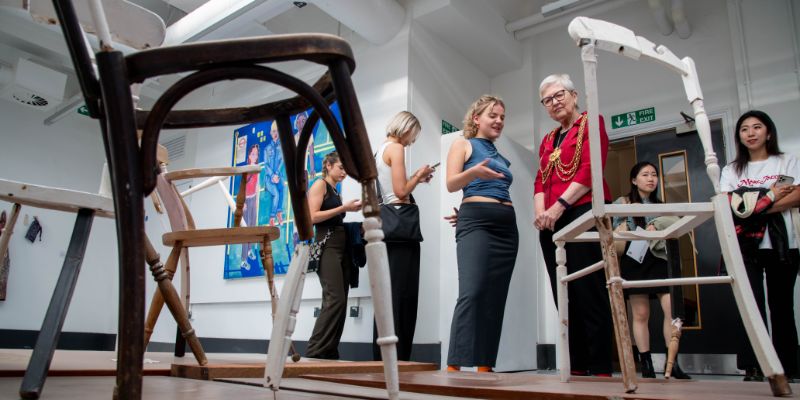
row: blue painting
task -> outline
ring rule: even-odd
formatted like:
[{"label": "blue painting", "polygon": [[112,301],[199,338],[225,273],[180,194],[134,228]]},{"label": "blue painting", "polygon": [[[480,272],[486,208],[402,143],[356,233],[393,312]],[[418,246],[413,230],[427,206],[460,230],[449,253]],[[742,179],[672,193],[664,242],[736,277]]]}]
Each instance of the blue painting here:
[{"label": "blue painting", "polygon": [[[235,129],[233,136],[232,166],[261,165],[260,174],[248,176],[245,188],[246,193],[243,220],[247,226],[262,226],[266,225],[278,227],[280,231],[280,237],[272,242],[272,253],[275,274],[286,274],[294,248],[298,241],[286,178],[286,174],[277,126],[273,121],[262,121]],[[265,272],[260,257],[260,243],[227,245],[225,253],[224,278],[230,279],[265,276]],[[322,161],[325,156],[335,149],[327,129],[324,124],[318,122],[313,131],[313,141],[310,141],[306,158],[306,167],[310,183],[321,177]],[[290,117],[296,142],[311,110]],[[231,194],[235,199],[239,191],[241,177],[237,176],[231,180],[229,189]],[[338,104],[334,103],[330,108],[341,127],[342,125]],[[233,210],[228,208],[228,227],[233,226]]]}]

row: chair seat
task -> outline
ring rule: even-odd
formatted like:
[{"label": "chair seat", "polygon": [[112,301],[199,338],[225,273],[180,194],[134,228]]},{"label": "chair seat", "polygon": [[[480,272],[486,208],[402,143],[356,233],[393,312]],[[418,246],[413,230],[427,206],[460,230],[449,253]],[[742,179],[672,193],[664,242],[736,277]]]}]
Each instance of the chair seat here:
[{"label": "chair seat", "polygon": [[[606,216],[612,217],[643,216],[676,216],[681,217],[679,221],[664,230],[658,231],[629,231],[613,233],[615,240],[637,240],[670,239],[677,238],[687,233],[705,221],[712,218],[714,213],[713,203],[661,203],[659,204],[608,204],[604,206]],[[554,234],[553,241],[580,242],[596,242],[600,240],[598,232],[588,230],[595,227],[595,221],[591,209]]]},{"label": "chair seat", "polygon": [[90,209],[95,211],[95,215],[108,218],[114,218],[114,204],[112,198],[93,193],[36,185],[8,180],[0,179],[0,200],[40,208],[71,212],[77,212],[81,209]]},{"label": "chair seat", "polygon": [[268,226],[258,226],[254,227],[225,228],[215,229],[205,229],[176,231],[162,235],[163,245],[170,246],[174,246],[176,242],[180,241],[184,247],[197,247],[249,243],[260,243],[265,237],[270,241],[276,240],[280,236],[278,227]]}]

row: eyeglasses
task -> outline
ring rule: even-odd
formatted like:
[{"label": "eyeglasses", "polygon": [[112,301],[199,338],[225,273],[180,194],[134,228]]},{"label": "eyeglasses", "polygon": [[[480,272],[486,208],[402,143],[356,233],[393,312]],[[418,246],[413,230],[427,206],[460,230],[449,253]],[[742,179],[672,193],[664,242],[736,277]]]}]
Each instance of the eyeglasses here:
[{"label": "eyeglasses", "polygon": [[541,104],[546,107],[551,107],[555,99],[556,100],[560,102],[564,100],[567,91],[566,89],[562,89],[562,90],[556,92],[551,96],[546,97],[540,100]]}]

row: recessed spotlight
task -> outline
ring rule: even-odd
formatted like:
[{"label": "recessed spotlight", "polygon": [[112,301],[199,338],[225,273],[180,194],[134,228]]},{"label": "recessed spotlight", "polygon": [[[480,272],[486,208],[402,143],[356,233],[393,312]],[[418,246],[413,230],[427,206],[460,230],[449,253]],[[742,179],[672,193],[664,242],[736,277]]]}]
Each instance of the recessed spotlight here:
[{"label": "recessed spotlight", "polygon": [[302,8],[306,6],[307,4],[307,2],[303,1],[294,1],[293,4],[298,8]]}]

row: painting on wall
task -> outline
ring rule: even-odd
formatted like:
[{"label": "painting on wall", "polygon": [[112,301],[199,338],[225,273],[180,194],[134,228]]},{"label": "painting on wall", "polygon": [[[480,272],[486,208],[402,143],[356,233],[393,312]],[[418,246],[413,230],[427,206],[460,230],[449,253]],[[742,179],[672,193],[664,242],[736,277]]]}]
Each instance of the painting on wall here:
[{"label": "painting on wall", "polygon": [[[260,226],[267,225],[279,227],[280,237],[271,243],[275,274],[283,274],[287,272],[294,248],[298,241],[289,194],[284,163],[276,124],[271,120],[251,124],[234,130],[233,139],[232,166],[242,166],[250,164],[262,166],[259,175],[249,175],[246,184],[246,198],[243,213],[243,220],[247,226]],[[232,279],[265,276],[260,256],[260,243],[226,245],[223,279]],[[321,177],[322,161],[326,155],[335,149],[326,126],[320,122],[314,127],[313,138],[310,142],[306,158],[306,167],[310,184]],[[310,112],[310,110],[290,117],[296,142]],[[231,180],[229,190],[234,199],[238,193],[241,177],[238,176]],[[338,104],[334,103],[330,107],[340,126],[342,126]],[[228,226],[233,226],[233,210],[228,208]]]}]

